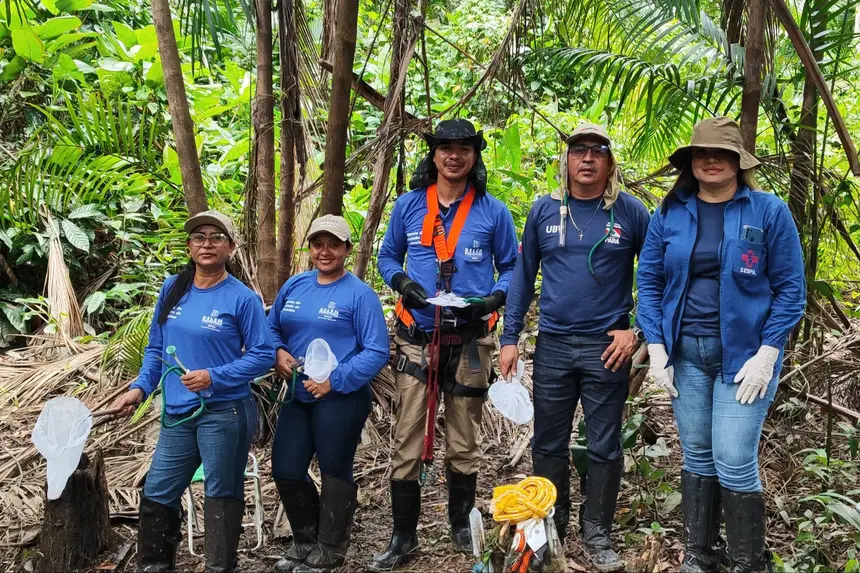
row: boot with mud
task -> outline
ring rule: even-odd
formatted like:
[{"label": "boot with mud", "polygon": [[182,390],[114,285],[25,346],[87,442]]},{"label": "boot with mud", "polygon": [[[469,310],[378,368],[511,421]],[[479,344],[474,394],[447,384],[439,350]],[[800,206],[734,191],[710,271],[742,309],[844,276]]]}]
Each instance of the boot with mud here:
[{"label": "boot with mud", "polygon": [[294,568],[295,573],[318,573],[341,567],[344,563],[350,543],[350,534],[357,502],[357,485],[339,478],[323,474],[322,479],[319,525],[317,543],[303,563]]},{"label": "boot with mud", "polygon": [[204,501],[205,553],[205,573],[233,573],[237,566],[237,553],[245,506],[244,500],[206,497]]},{"label": "boot with mud", "polygon": [[368,569],[377,573],[392,571],[406,563],[417,554],[418,545],[417,530],[421,504],[420,487],[418,481],[392,480],[390,484],[393,521],[393,529],[391,539],[386,549],[381,553],[373,557],[368,564]]},{"label": "boot with mud", "polygon": [[701,476],[683,470],[682,475],[682,505],[686,538],[685,555],[680,568],[680,573],[715,573],[719,569],[720,561],[717,544],[720,528],[720,506],[721,492],[718,478],[714,476]]},{"label": "boot with mud", "polygon": [[448,511],[452,542],[458,551],[471,553],[472,547],[469,517],[469,513],[474,506],[477,486],[477,473],[467,475],[458,473],[449,468],[446,471],[448,490]]},{"label": "boot with mud", "polygon": [[589,458],[586,483],[586,497],[580,518],[582,529],[582,541],[595,569],[604,573],[624,571],[624,562],[611,545],[610,535],[615,512],[623,467],[623,459],[602,463]]},{"label": "boot with mud", "polygon": [[177,545],[181,537],[181,516],[179,510],[170,508],[148,499],[141,494],[139,513],[138,549],[138,572],[143,573],[169,573],[175,571]]},{"label": "boot with mud", "polygon": [[317,537],[320,512],[320,498],[315,486],[310,480],[292,480],[275,478],[277,489],[292,531],[293,543],[283,558],[278,561],[274,568],[275,573],[290,573],[308,557],[317,542]]}]

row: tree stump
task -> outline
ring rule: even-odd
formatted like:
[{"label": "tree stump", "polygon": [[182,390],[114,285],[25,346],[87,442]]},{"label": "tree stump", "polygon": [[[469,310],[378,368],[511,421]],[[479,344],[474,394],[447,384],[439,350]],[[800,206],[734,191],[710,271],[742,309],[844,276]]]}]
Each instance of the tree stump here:
[{"label": "tree stump", "polygon": [[45,503],[39,550],[41,554],[37,567],[40,572],[57,573],[90,568],[96,564],[99,554],[108,548],[112,538],[109,516],[108,493],[102,450],[97,450],[91,461],[84,452],[77,468],[70,477],[60,498]]}]

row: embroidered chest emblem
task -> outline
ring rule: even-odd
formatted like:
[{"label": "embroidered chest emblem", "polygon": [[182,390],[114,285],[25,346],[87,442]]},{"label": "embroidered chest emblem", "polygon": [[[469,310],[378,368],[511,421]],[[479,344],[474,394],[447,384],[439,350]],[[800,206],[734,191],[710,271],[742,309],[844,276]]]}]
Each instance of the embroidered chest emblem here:
[{"label": "embroidered chest emblem", "polygon": [[755,268],[759,261],[759,258],[753,250],[749,249],[744,253],[742,254],[741,259],[743,263],[743,267],[739,269],[742,274],[757,275]]}]

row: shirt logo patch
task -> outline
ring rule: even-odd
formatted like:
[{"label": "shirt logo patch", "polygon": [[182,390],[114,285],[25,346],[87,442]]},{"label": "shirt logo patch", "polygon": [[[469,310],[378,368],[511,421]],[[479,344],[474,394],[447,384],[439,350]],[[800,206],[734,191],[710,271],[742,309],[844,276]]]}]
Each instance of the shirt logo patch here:
[{"label": "shirt logo patch", "polygon": [[168,319],[176,319],[180,316],[181,316],[182,311],[182,307],[180,306],[176,306],[170,311],[168,315]]},{"label": "shirt logo patch", "polygon": [[483,257],[483,251],[478,240],[473,240],[471,248],[467,247],[464,250],[464,254],[467,259],[471,261],[480,261]]},{"label": "shirt logo patch", "polygon": [[420,244],[420,240],[421,232],[408,232],[406,236],[408,245],[416,245]]},{"label": "shirt logo patch", "polygon": [[284,303],[283,307],[282,312],[295,313],[300,309],[301,305],[301,301],[299,300],[287,299]]},{"label": "shirt logo patch", "polygon": [[755,267],[759,263],[759,258],[753,250],[749,249],[740,257],[744,265],[739,270],[740,273],[755,276],[757,275]]},{"label": "shirt logo patch", "polygon": [[611,244],[619,245],[622,234],[622,226],[616,222],[610,232],[610,225],[608,222],[605,230],[605,234],[608,235],[605,241],[606,243]]},{"label": "shirt logo patch", "polygon": [[211,311],[209,315],[204,315],[201,320],[201,328],[203,328],[217,332],[220,332],[220,329],[223,325],[223,319],[219,317],[220,312],[216,309]]},{"label": "shirt logo patch", "polygon": [[546,233],[549,234],[557,234],[559,231],[559,225],[547,225],[545,229]]},{"label": "shirt logo patch", "polygon": [[333,321],[337,319],[339,315],[339,312],[336,307],[336,302],[333,301],[328,303],[327,307],[319,309],[318,318],[325,319],[323,320]]}]

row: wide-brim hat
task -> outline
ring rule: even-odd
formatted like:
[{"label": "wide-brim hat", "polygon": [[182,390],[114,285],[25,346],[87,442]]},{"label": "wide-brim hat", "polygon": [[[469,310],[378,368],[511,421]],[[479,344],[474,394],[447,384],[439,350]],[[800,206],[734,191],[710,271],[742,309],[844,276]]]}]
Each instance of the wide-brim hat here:
[{"label": "wide-brim hat", "polygon": [[487,144],[483,136],[483,131],[477,131],[472,123],[464,119],[450,119],[441,121],[437,124],[435,133],[425,132],[423,136],[428,145],[432,149],[442,143],[457,141],[461,141],[471,144],[477,151],[481,151],[486,148]]},{"label": "wide-brim hat", "polygon": [[692,151],[694,147],[713,149],[721,149],[733,152],[740,156],[740,170],[749,170],[757,167],[761,164],[754,156],[745,150],[739,125],[732,118],[722,117],[704,119],[694,127],[690,145],[679,148],[669,157],[670,163],[679,170],[690,163]]},{"label": "wide-brim hat", "polygon": [[230,240],[237,244],[240,242],[238,233],[236,231],[230,218],[216,210],[208,210],[197,214],[191,217],[183,224],[184,231],[190,234],[198,227],[204,225],[211,225],[216,227],[228,236]]}]

